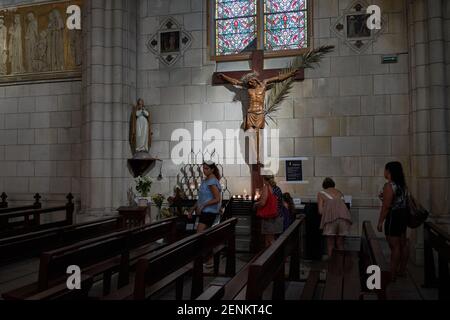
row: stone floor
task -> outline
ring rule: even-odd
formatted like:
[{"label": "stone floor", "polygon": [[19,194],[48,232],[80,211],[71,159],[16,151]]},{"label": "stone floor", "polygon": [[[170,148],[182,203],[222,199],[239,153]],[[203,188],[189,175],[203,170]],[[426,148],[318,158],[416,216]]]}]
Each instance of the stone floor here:
[{"label": "stone floor", "polygon": [[[437,289],[425,289],[421,287],[423,280],[423,268],[410,263],[407,278],[399,278],[396,282],[391,284],[388,290],[389,300],[437,300]],[[31,259],[0,267],[0,294],[33,282],[37,280],[37,274],[39,263],[39,259]],[[310,269],[321,270],[321,281],[326,280],[326,267],[327,265],[325,261],[307,261],[303,260],[300,267],[301,279],[306,279]],[[287,286],[286,297],[287,300],[297,300],[303,287],[304,283],[295,283]],[[170,286],[152,297],[152,299],[159,300],[171,300],[175,299],[174,286]],[[238,271],[241,268],[251,259],[251,255],[241,253],[237,255],[236,267]],[[214,278],[213,274],[208,274],[208,270],[205,270],[205,289]],[[358,243],[354,241],[347,241],[346,248],[350,250],[354,250],[359,247]],[[185,283],[184,299],[189,300],[190,287],[189,279]],[[94,287],[92,294],[95,296],[102,291],[100,287]],[[389,257],[389,249],[386,242],[383,247],[386,256]],[[270,299],[270,287],[265,294],[265,299]],[[322,286],[322,284],[316,292],[319,297]],[[222,270],[225,263],[221,263]],[[375,299],[370,296],[366,299]]]}]

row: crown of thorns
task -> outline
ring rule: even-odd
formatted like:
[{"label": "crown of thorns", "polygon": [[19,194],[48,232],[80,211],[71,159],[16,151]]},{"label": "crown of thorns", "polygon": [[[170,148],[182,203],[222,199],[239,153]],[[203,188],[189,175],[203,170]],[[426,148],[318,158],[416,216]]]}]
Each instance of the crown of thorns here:
[{"label": "crown of thorns", "polygon": [[245,84],[245,85],[249,83],[248,82],[252,79],[256,79],[255,78],[257,79],[259,75],[259,73],[255,71],[256,72],[251,72],[245,75],[241,78],[241,82]]}]

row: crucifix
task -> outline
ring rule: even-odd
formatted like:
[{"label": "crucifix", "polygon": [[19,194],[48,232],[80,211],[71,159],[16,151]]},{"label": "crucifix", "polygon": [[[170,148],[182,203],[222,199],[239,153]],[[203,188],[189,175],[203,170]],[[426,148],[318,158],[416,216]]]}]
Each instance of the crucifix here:
[{"label": "crucifix", "polygon": [[276,82],[280,82],[292,77],[295,80],[300,81],[304,80],[304,69],[300,69],[286,74],[281,74],[282,69],[270,69],[264,70],[264,58],[262,50],[253,51],[251,61],[252,69],[248,71],[217,72],[213,74],[212,85],[219,85],[230,84],[246,88],[249,96],[249,104],[245,121],[245,131],[252,129],[256,131],[256,146],[257,164],[251,164],[251,175],[252,195],[255,196],[256,189],[261,188],[263,183],[261,173],[262,164],[260,162],[260,150],[259,146],[260,135],[259,131],[265,129],[265,115],[264,111],[265,95],[269,85]]}]

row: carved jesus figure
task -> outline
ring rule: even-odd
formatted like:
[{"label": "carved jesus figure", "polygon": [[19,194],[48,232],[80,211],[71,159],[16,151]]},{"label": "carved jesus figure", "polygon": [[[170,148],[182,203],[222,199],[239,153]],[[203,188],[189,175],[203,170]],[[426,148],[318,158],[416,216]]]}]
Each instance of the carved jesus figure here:
[{"label": "carved jesus figure", "polygon": [[244,128],[245,131],[252,130],[256,130],[256,154],[257,164],[260,164],[260,157],[259,153],[260,147],[260,142],[259,131],[265,128],[265,110],[264,106],[265,100],[265,94],[271,84],[284,81],[291,77],[295,76],[296,70],[285,74],[281,74],[275,77],[269,78],[261,81],[257,72],[252,72],[246,75],[239,80],[233,78],[221,73],[218,76],[233,85],[240,86],[247,89],[249,100],[249,105],[247,111]]},{"label": "carved jesus figure", "polygon": [[295,76],[296,71],[292,71],[292,72],[263,80],[259,80],[257,72],[252,72],[246,75],[240,80],[232,78],[224,74],[219,74],[220,77],[231,84],[236,86],[240,86],[247,89],[249,100],[249,104],[245,121],[245,131],[252,129],[265,129],[265,109],[264,111],[265,94],[269,87],[272,83],[284,81],[291,77]]}]

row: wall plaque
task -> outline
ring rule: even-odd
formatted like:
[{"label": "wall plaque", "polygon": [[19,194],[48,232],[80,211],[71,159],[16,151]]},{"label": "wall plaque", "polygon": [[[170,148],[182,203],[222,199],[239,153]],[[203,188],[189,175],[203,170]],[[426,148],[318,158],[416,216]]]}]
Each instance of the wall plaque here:
[{"label": "wall plaque", "polygon": [[183,55],[185,51],[189,48],[192,42],[192,37],[174,18],[166,18],[162,23],[159,30],[153,35],[151,37],[147,44],[148,49],[155,54],[156,54],[161,62],[168,66],[175,64]]}]

